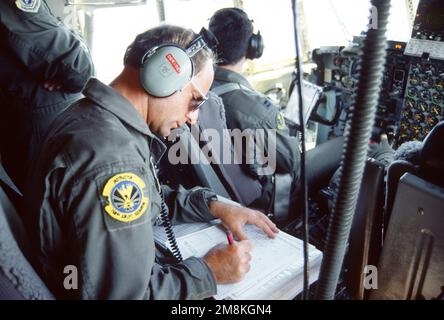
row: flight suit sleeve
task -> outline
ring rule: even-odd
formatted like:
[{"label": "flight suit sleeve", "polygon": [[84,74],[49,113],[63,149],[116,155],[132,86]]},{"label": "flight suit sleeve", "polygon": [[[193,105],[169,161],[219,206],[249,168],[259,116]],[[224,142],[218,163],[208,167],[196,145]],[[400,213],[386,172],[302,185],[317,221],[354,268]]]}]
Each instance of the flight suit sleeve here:
[{"label": "flight suit sleeve", "polygon": [[61,90],[69,92],[80,92],[93,72],[92,60],[89,51],[80,37],[67,27],[60,20],[53,16],[45,2],[40,0],[34,2],[40,4],[37,12],[26,12],[19,8],[15,1],[0,1],[0,20],[1,26],[4,31],[6,44],[37,79],[43,82],[50,80],[61,85]]},{"label": "flight suit sleeve", "polygon": [[[58,207],[57,213],[61,211],[64,215],[55,219],[63,219],[63,233],[71,252],[65,259],[66,264],[74,265],[78,271],[78,288],[76,292],[77,298],[86,299],[145,299],[149,293],[149,283],[155,256],[155,252],[151,220],[152,214],[148,181],[148,174],[143,166],[130,167],[122,165],[116,165],[112,167],[103,167],[87,174],[69,179],[70,174],[65,175],[67,181],[62,184],[63,193],[51,204]],[[51,186],[58,189],[57,181],[52,181]],[[50,226],[42,229],[50,230]]]},{"label": "flight suit sleeve", "polygon": [[[66,264],[77,266],[79,277],[78,298],[90,299],[201,299],[215,294],[216,286],[214,278],[209,268],[203,260],[198,258],[189,258],[180,263],[172,265],[162,265],[155,262],[156,250],[154,244],[152,226],[158,215],[157,196],[150,174],[143,165],[133,166],[114,164],[112,166],[104,167],[78,178],[71,184],[64,183],[64,196],[54,203],[59,206],[58,212],[66,212],[60,219],[64,219],[64,233],[68,235],[72,252],[67,259]],[[53,180],[54,193],[60,184]]]},{"label": "flight suit sleeve", "polygon": [[181,185],[175,190],[166,185],[162,186],[166,202],[170,211],[170,217],[173,224],[179,223],[198,222],[206,222],[214,219],[210,211],[208,204],[210,198],[216,196],[216,194],[207,188],[196,187],[188,190]]},{"label": "flight suit sleeve", "polygon": [[167,299],[174,300],[201,300],[216,295],[217,291],[217,285],[214,276],[206,263],[201,258],[191,257],[178,264],[172,265],[161,265],[156,263],[153,268],[150,284],[150,294],[149,299],[158,300],[163,300]]}]

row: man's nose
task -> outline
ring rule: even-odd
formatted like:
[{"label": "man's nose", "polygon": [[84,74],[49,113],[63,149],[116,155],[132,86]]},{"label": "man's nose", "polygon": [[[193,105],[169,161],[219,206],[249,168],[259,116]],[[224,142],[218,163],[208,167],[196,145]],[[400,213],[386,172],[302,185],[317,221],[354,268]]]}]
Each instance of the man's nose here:
[{"label": "man's nose", "polygon": [[198,119],[199,111],[199,109],[189,112],[186,116],[187,118],[187,122],[192,125],[196,123]]}]

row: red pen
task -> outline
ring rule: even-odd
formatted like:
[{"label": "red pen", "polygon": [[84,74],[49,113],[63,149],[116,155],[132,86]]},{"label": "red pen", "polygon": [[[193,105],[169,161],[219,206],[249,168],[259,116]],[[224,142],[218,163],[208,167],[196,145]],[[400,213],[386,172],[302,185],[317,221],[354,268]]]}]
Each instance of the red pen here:
[{"label": "red pen", "polygon": [[227,238],[229,245],[233,245],[234,243],[234,241],[233,236],[231,231],[227,229],[225,229],[227,237]]}]

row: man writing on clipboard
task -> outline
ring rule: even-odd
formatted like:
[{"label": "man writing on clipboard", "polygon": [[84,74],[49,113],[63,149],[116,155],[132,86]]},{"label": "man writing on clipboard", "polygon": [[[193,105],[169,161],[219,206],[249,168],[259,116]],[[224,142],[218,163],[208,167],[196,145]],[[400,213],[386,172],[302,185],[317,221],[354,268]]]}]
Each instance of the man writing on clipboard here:
[{"label": "man writing on clipboard", "polygon": [[[90,79],[83,91],[85,98],[76,103],[56,119],[43,145],[43,150],[35,163],[25,196],[30,203],[25,219],[37,257],[39,273],[57,298],[90,299],[202,299],[216,295],[217,284],[239,282],[249,270],[251,245],[244,239],[243,226],[248,223],[258,226],[272,238],[278,230],[267,217],[256,211],[220,202],[211,190],[197,187],[190,190],[182,188],[172,190],[159,184],[154,166],[167,149],[162,140],[174,128],[196,121],[199,107],[204,106],[206,95],[213,79],[213,56],[203,37],[183,28],[163,24],[140,34],[126,52],[123,72],[108,86],[95,79]],[[159,216],[165,212],[173,223],[204,221],[219,218],[240,241],[234,245],[223,244],[210,250],[203,258],[191,257],[182,261],[162,262],[154,245],[152,225],[160,223]],[[64,285],[64,269],[68,264],[78,269],[79,281],[77,290],[68,290]]]}]

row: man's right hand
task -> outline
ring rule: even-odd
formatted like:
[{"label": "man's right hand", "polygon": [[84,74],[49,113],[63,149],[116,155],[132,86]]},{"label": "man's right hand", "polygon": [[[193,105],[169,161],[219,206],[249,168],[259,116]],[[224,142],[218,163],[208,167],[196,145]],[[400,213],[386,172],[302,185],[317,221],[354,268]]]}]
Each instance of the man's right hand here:
[{"label": "man's right hand", "polygon": [[252,249],[251,243],[247,240],[241,241],[231,245],[220,244],[211,249],[203,258],[214,274],[217,284],[221,284],[232,283],[241,281],[249,270],[251,257],[250,253]]}]

